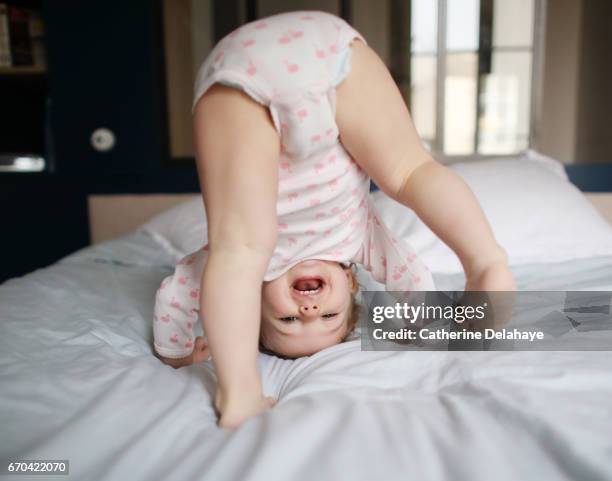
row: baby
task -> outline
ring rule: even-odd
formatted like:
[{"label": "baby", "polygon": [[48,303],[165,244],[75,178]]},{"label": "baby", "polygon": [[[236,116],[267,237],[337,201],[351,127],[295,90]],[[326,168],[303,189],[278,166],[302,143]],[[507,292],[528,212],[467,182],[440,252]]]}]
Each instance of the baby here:
[{"label": "baby", "polygon": [[[164,279],[156,295],[154,319],[155,351],[164,362],[177,368],[211,358],[219,381],[215,401],[221,427],[236,427],[247,418],[272,406],[275,401],[263,395],[255,361],[259,347],[287,358],[310,355],[345,340],[356,324],[355,294],[358,287],[351,263],[358,263],[389,291],[435,290],[432,276],[410,245],[394,237],[381,221],[369,197],[370,177],[388,196],[409,207],[459,256],[467,277],[466,290],[511,290],[515,287],[504,250],[498,245],[473,194],[460,178],[431,158],[419,140],[403,99],[384,64],[358,32],[340,18],[323,12],[303,11],[276,15],[241,26],[218,43],[198,71],[193,106],[196,159],[208,222],[208,244],[180,260],[173,275]],[[193,326],[200,316],[210,345],[193,336]]]}]

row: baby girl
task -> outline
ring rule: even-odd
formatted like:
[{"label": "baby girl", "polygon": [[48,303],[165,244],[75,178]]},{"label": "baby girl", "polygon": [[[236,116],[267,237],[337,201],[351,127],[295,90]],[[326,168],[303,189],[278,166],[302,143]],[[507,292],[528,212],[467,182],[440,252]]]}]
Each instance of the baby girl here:
[{"label": "baby girl", "polygon": [[[338,17],[317,10],[279,14],[241,26],[218,43],[202,65],[196,79],[193,107],[196,159],[208,223],[208,244],[180,260],[173,275],[164,279],[156,295],[154,320],[155,352],[167,364],[178,367],[212,358],[218,380],[215,404],[222,427],[236,427],[247,418],[272,406],[275,401],[263,395],[256,364],[258,347],[287,358],[310,355],[345,340],[356,324],[355,294],[358,288],[352,264],[359,264],[390,291],[435,291],[431,274],[408,243],[394,237],[380,219],[369,198],[370,178],[390,197],[411,208],[460,258],[467,277],[466,290],[511,290],[515,287],[504,250],[498,245],[478,203],[464,181],[430,157],[421,144],[400,93],[383,62],[355,29]],[[202,320],[208,343],[192,333],[198,318]]]}]

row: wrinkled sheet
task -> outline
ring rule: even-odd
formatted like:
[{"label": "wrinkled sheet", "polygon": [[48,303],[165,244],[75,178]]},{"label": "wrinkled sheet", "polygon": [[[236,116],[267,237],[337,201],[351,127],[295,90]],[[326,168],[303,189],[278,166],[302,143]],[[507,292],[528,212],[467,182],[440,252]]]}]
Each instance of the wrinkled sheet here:
[{"label": "wrinkled sheet", "polygon": [[[174,259],[143,231],[135,233],[83,249],[46,268],[0,285],[0,460],[35,459],[69,459],[71,475],[60,479],[97,480],[325,480],[329,479],[374,480],[441,479],[457,480],[554,479],[612,480],[612,357],[610,352],[361,352],[359,341],[348,342],[292,362],[261,354],[258,360],[266,394],[280,398],[276,408],[246,422],[235,432],[218,429],[211,401],[216,379],[210,362],[175,370],[153,357],[151,320],[155,292],[162,278],[172,272]],[[521,290],[612,290],[612,257],[512,268]],[[434,276],[439,289],[463,289],[462,274]],[[2,479],[41,480],[44,476],[7,476]]]}]

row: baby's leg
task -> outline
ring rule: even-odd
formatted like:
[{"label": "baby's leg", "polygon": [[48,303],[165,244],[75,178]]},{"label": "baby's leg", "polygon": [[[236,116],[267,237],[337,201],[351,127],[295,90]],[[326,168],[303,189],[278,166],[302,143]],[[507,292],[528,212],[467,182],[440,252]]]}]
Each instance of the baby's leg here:
[{"label": "baby's leg", "polygon": [[196,104],[193,121],[197,168],[207,214],[209,249],[214,250],[222,240],[222,245],[243,239],[267,245],[276,243],[269,236],[276,233],[276,201],[278,166],[277,162],[280,148],[280,142],[267,108],[259,104],[240,90],[215,83]]},{"label": "baby's leg", "polygon": [[392,198],[401,189],[403,180],[417,167],[431,158],[423,146],[409,114],[408,109],[398,88],[384,63],[371,48],[356,38],[352,44],[351,67],[349,74],[337,87],[337,96],[336,119],[340,133],[340,140],[348,151],[381,189]]},{"label": "baby's leg", "polygon": [[[386,66],[372,49],[360,41],[354,41],[352,48],[351,71],[337,88],[337,104],[336,119],[340,132],[340,139],[347,150],[382,190],[393,199],[411,208],[432,231],[458,255],[468,278],[468,287],[486,288],[492,290],[512,290],[513,282],[506,265],[507,255],[497,243],[478,201],[463,179],[452,171],[433,160],[422,144],[412,122],[406,105]],[[489,269],[493,265],[501,265],[502,274],[499,280],[488,282],[478,280],[485,269]]]},{"label": "baby's leg", "polygon": [[261,307],[261,289],[263,278],[276,243],[277,229],[276,204],[280,142],[266,107],[259,104],[238,89],[215,84],[199,99],[194,112],[194,134],[198,172],[205,203],[208,222],[209,253],[201,282],[201,314],[219,384],[215,404],[221,413],[220,426],[231,426],[265,408],[256,362],[257,358]]}]

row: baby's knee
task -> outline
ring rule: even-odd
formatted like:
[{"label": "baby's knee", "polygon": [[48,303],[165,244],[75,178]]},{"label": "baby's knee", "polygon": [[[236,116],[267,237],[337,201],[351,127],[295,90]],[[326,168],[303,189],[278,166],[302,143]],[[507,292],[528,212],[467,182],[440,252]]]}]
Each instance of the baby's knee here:
[{"label": "baby's knee", "polygon": [[268,107],[256,101],[241,89],[219,83],[215,83],[199,98],[195,106],[193,121],[197,144],[201,137],[206,137],[207,141],[214,144],[236,144],[241,145],[250,142],[256,144],[266,143],[271,150],[278,150],[279,139]]},{"label": "baby's knee", "polygon": [[238,111],[248,108],[248,103],[251,99],[238,89],[217,82],[211,86],[200,96],[195,105],[194,110],[194,120],[202,119],[207,120],[213,120],[223,115],[225,109],[230,105]]}]

